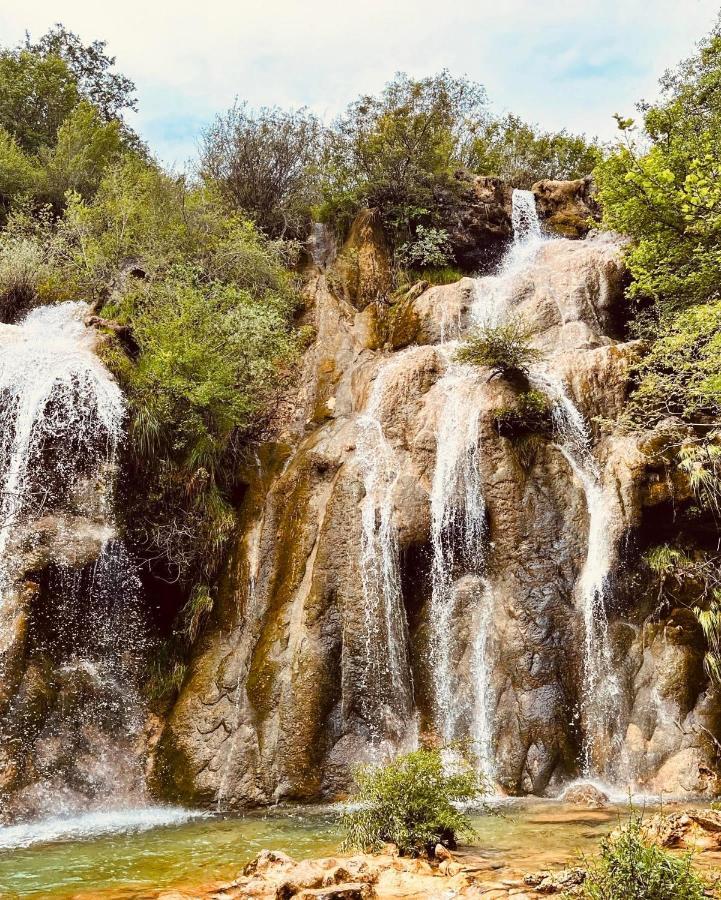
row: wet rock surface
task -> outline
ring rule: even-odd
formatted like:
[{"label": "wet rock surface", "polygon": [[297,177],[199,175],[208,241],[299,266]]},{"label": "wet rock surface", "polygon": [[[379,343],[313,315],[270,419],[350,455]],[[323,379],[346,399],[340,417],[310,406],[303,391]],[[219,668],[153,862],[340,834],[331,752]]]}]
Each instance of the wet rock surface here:
[{"label": "wet rock surface", "polygon": [[[223,579],[214,621],[197,648],[186,682],[157,745],[154,773],[156,793],[185,802],[232,807],[345,795],[354,765],[413,745],[419,736],[441,740],[432,564],[434,558],[433,489],[442,426],[457,402],[478,421],[477,473],[484,499],[484,544],[480,565],[451,572],[447,683],[455,736],[483,734],[495,763],[492,780],[506,793],[557,793],[582,770],[589,713],[584,709],[584,587],[597,560],[589,557],[590,497],[602,502],[609,597],[608,648],[618,689],[613,732],[595,734],[591,766],[621,783],[686,795],[714,791],[718,704],[702,671],[697,625],[679,609],[646,622],[653,609],[653,585],[637,588],[630,575],[640,563],[621,554],[645,535],[649,509],[663,510],[687,489],[664,473],[649,447],[662,440],[655,433],[633,434],[608,424],[622,410],[639,342],[625,341],[621,325],[624,281],[620,242],[608,235],[583,239],[541,242],[528,266],[500,274],[415,291],[389,308],[382,274],[369,290],[348,289],[317,269],[309,275],[307,319],[315,324],[317,340],[306,354],[303,377],[292,415],[283,417],[276,442],[245,495],[242,532]],[[543,391],[559,385],[587,425],[589,447],[585,475],[560,432],[519,440],[499,435],[495,411],[514,404],[523,387],[481,371],[453,374],[453,340],[464,333],[479,310],[495,303],[500,293],[507,308],[526,322],[543,357]],[[478,710],[478,616],[486,616],[484,708]],[[383,246],[367,247],[368,273],[383,256]],[[363,240],[372,245],[372,223],[364,223]],[[578,185],[550,192],[577,197]]]}]

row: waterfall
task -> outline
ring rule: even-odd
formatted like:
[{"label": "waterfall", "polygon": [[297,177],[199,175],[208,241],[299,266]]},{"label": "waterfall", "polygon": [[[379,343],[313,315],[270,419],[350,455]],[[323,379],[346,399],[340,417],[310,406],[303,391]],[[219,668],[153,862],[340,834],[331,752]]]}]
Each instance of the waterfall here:
[{"label": "waterfall", "polygon": [[584,738],[582,754],[583,775],[587,777],[608,774],[599,760],[605,756],[603,743],[612,750],[621,739],[620,716],[621,687],[613,663],[607,611],[608,595],[608,581],[614,561],[615,545],[611,508],[591,446],[591,437],[584,418],[570,397],[563,381],[543,373],[534,375],[535,384],[550,397],[553,426],[561,450],[583,488],[589,519],[586,557],[578,583],[578,594],[582,611],[584,631],[583,676],[581,709]]},{"label": "waterfall", "polygon": [[[485,563],[486,513],[480,468],[481,463],[479,385],[475,371],[468,367],[451,364],[436,388],[442,395],[436,432],[436,456],[431,492],[431,545],[432,551],[429,635],[429,660],[434,686],[434,723],[445,744],[458,738],[462,719],[466,714],[468,730],[480,759],[481,770],[491,780],[493,776],[492,727],[488,641],[492,617],[493,587],[482,577]],[[541,244],[545,242],[535,208],[535,197],[531,191],[514,190],[512,198],[512,220],[514,238],[495,275],[477,279],[475,299],[471,312],[471,323],[488,327],[500,324],[506,314],[516,277],[528,267]],[[462,709],[457,680],[453,671],[457,646],[453,631],[458,607],[458,579],[469,575],[474,576],[474,607],[471,613],[472,633],[469,650],[472,680],[470,709]],[[447,328],[444,316],[441,337],[444,344],[449,331],[456,338],[459,328]]]},{"label": "waterfall", "polygon": [[[5,631],[2,650],[10,649],[16,636],[7,626],[20,600],[16,583],[30,563],[24,562],[28,553],[46,553],[37,577],[40,596],[29,612],[34,651],[53,664],[52,687],[58,698],[29,735],[12,720],[12,706],[0,727],[5,754],[20,743],[23,758],[33,755],[34,777],[24,779],[20,808],[35,813],[66,813],[98,800],[116,805],[136,800],[144,794],[142,765],[136,750],[143,726],[143,706],[135,685],[143,641],[140,582],[124,544],[115,537],[113,508],[116,459],[126,413],[122,391],[94,352],[95,334],[83,325],[87,305],[74,302],[36,309],[17,325],[0,325],[0,615]],[[43,544],[46,528],[55,535],[49,548]],[[8,674],[6,658],[0,676]]]},{"label": "waterfall", "polygon": [[445,743],[455,739],[458,714],[456,699],[457,684],[452,672],[453,630],[457,599],[454,582],[461,571],[475,573],[483,568],[483,542],[486,530],[486,513],[480,474],[479,415],[475,396],[477,385],[474,375],[457,367],[459,371],[450,370],[438,385],[442,395],[436,438],[436,460],[431,491],[432,594],[430,604],[430,661],[435,688],[434,702],[436,724]]},{"label": "waterfall", "polygon": [[6,599],[12,577],[8,549],[22,518],[38,518],[45,510],[72,503],[78,491],[87,490],[88,480],[95,481],[94,489],[99,502],[98,515],[109,516],[112,488],[106,476],[113,468],[125,413],[124,401],[119,388],[93,351],[93,339],[81,320],[87,309],[82,303],[67,303],[35,310],[18,326],[0,326],[0,344],[4,345],[0,360],[0,612]]},{"label": "waterfall", "polygon": [[[378,370],[365,411],[359,418],[356,454],[365,493],[361,505],[361,531],[360,566],[364,596],[364,670],[360,689],[361,713],[370,731],[372,742],[378,744],[387,733],[400,737],[412,714],[413,698],[408,647],[407,623],[401,588],[398,539],[393,523],[393,491],[397,480],[399,467],[395,449],[386,437],[381,419],[381,407],[387,393],[398,388],[393,379],[405,360],[401,353]],[[402,402],[402,398],[394,395],[394,403]]]},{"label": "waterfall", "polygon": [[477,278],[475,282],[475,297],[471,312],[472,323],[477,326],[492,327],[502,324],[508,313],[508,308],[516,287],[518,278],[528,271],[540,248],[553,238],[544,234],[537,213],[533,191],[514,189],[512,196],[512,214],[513,240],[499,265],[497,272],[493,275]]}]

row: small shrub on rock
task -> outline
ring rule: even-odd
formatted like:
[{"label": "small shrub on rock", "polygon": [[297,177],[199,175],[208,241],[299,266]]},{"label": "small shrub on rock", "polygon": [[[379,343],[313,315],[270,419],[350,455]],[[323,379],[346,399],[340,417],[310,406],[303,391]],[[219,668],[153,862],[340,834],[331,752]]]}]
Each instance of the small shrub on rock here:
[{"label": "small shrub on rock", "polygon": [[383,766],[363,766],[356,774],[358,793],[354,799],[358,806],[344,814],[342,824],[346,833],[344,848],[369,852],[377,851],[386,843],[395,843],[402,855],[417,856],[424,853],[431,855],[437,843],[453,848],[459,836],[472,837],[474,833],[469,817],[456,805],[478,800],[487,790],[484,779],[476,772],[471,762],[455,755],[449,765],[440,749],[422,749],[398,757]]},{"label": "small shrub on rock", "polygon": [[517,318],[500,325],[480,327],[471,332],[456,354],[457,361],[491,369],[491,378],[501,375],[528,375],[530,367],[544,356],[541,351],[530,346],[532,332]]},{"label": "small shrub on rock", "polygon": [[635,815],[611,837],[602,841],[600,857],[590,867],[580,895],[588,900],[701,900],[706,895],[704,883],[692,869],[692,854],[674,856],[649,841],[646,836],[641,815]]},{"label": "small shrub on rock", "polygon": [[494,420],[499,434],[508,437],[514,437],[530,433],[542,433],[551,430],[551,410],[549,400],[541,391],[529,390],[518,395],[515,404],[497,408],[494,412]]}]

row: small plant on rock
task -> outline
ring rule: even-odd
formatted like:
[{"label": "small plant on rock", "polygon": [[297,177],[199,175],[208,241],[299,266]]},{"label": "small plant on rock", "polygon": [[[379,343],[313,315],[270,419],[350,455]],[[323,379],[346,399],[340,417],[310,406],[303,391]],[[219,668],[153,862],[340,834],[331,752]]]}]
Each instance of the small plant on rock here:
[{"label": "small plant on rock", "polygon": [[529,390],[521,393],[517,396],[516,401],[513,405],[500,407],[494,410],[493,416],[499,434],[508,437],[514,437],[531,433],[542,433],[551,430],[551,405],[546,395],[539,391]]},{"label": "small plant on rock", "polygon": [[642,816],[635,814],[614,835],[602,841],[600,858],[591,864],[580,895],[588,900],[701,900],[706,896],[704,883],[692,869],[692,854],[672,855],[649,841],[645,835]]},{"label": "small plant on rock", "polygon": [[431,855],[438,842],[453,849],[459,836],[472,837],[474,833],[469,817],[457,805],[477,800],[487,792],[485,781],[476,771],[470,760],[461,755],[453,754],[452,762],[448,763],[440,749],[421,749],[398,757],[382,766],[364,766],[356,774],[358,789],[356,797],[357,807],[345,813],[342,822],[346,835],[343,847],[368,852],[378,851],[384,843],[395,843],[402,855],[417,856],[426,853]]},{"label": "small plant on rock", "polygon": [[457,361],[491,369],[491,378],[503,375],[518,375],[527,376],[532,365],[542,359],[543,352],[529,345],[533,334],[520,319],[513,319],[501,325],[479,327],[471,332],[456,354]]}]

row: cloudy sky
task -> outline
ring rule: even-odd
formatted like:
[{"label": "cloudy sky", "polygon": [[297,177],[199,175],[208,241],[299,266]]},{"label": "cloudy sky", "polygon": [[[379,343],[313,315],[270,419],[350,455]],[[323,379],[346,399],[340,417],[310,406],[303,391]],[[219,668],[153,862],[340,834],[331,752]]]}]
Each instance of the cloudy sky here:
[{"label": "cloudy sky", "polygon": [[445,68],[484,83],[496,111],[512,111],[547,128],[565,127],[610,139],[614,131],[613,112],[630,113],[637,99],[654,97],[658,76],[693,50],[695,42],[711,29],[719,12],[719,0],[358,0],[60,0],[0,0],[0,41],[6,45],[19,41],[27,28],[35,38],[58,19],[87,40],[105,38],[120,67],[138,86],[139,110],[133,123],[163,162],[180,167],[193,155],[199,130],[238,96],[255,105],[308,106],[326,119],[334,117],[358,92],[376,92],[399,69],[420,77]]}]

